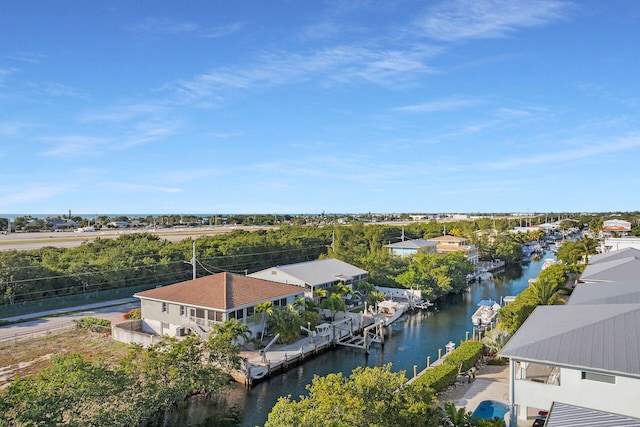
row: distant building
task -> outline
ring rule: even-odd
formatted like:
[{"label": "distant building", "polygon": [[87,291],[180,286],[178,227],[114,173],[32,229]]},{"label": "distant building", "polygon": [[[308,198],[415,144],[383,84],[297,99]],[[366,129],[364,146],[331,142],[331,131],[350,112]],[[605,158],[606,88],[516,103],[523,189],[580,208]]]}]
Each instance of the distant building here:
[{"label": "distant building", "polygon": [[467,259],[476,265],[479,259],[478,248],[474,245],[466,244],[468,240],[464,238],[448,235],[438,237],[429,239],[428,240],[437,244],[436,249],[437,253],[445,254],[453,252],[463,251],[465,254]]},{"label": "distant building", "polygon": [[624,220],[612,219],[604,221],[601,231],[602,236],[607,237],[611,237],[615,235],[622,236],[626,236],[631,230],[631,223]]},{"label": "distant building", "polygon": [[420,239],[412,239],[385,245],[389,252],[393,255],[401,257],[405,257],[417,254],[418,252],[431,253],[436,253],[437,244],[436,242]]},{"label": "distant building", "polygon": [[337,259],[330,258],[325,259],[273,267],[250,274],[249,277],[299,286],[304,288],[306,297],[313,298],[315,290],[322,289],[328,289],[341,282],[350,287],[360,282],[368,281],[368,271],[362,269]]}]

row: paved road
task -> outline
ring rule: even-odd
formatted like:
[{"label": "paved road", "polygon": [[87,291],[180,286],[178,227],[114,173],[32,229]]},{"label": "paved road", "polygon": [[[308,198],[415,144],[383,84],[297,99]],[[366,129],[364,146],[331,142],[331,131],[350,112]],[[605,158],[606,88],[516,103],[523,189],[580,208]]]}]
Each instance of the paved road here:
[{"label": "paved road", "polygon": [[[18,339],[30,336],[37,336],[53,331],[74,327],[74,320],[84,317],[93,317],[105,319],[115,322],[122,321],[123,319],[122,315],[132,309],[141,307],[138,299],[126,299],[58,310],[48,312],[31,314],[27,316],[16,316],[22,319],[28,318],[33,319],[0,327],[0,342],[12,339]],[[5,320],[15,321],[17,318],[10,318]],[[59,315],[64,312],[71,313],[66,315]]]}]

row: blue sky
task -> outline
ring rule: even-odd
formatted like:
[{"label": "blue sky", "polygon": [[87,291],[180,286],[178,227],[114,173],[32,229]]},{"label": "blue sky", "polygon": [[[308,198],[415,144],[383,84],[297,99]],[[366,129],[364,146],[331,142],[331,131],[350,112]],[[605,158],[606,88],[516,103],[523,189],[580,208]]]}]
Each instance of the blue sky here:
[{"label": "blue sky", "polygon": [[336,1],[0,1],[0,212],[13,213],[186,213],[478,212],[638,211],[640,180],[640,2],[630,1]]}]

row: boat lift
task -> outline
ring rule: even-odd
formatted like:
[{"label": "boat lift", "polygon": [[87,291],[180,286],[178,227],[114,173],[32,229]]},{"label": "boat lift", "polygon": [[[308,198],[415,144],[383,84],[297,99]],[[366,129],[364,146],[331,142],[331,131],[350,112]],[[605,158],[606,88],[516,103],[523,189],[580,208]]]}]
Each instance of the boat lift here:
[{"label": "boat lift", "polygon": [[264,348],[259,351],[259,355],[260,355],[262,359],[262,363],[267,363],[266,354],[267,350],[276,342],[280,335],[279,333],[274,336],[274,337]]}]

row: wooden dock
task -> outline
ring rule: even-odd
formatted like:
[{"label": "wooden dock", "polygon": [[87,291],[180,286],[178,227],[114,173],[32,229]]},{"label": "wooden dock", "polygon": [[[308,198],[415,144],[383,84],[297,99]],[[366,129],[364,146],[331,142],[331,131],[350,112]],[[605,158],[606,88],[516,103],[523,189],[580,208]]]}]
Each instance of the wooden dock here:
[{"label": "wooden dock", "polygon": [[318,325],[315,331],[310,336],[289,345],[276,345],[261,354],[257,352],[250,356],[244,358],[242,370],[231,373],[235,380],[250,387],[257,382],[288,369],[301,363],[305,360],[338,345],[363,349],[368,353],[371,345],[375,343],[384,344],[384,323],[380,321],[374,322],[373,317],[346,313],[344,318]]}]

